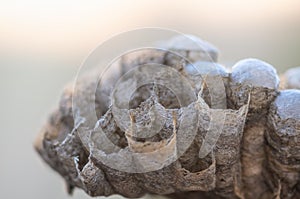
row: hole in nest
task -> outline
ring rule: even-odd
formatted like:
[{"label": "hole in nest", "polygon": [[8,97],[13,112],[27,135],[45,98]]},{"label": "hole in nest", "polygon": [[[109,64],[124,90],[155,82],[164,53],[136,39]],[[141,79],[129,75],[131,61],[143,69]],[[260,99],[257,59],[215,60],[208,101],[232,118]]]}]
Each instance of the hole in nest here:
[{"label": "hole in nest", "polygon": [[[180,105],[176,95],[168,88],[163,85],[158,84],[154,85],[155,84],[148,84],[140,87],[136,89],[136,90],[131,97],[129,104],[129,109],[133,109],[137,108],[140,104],[148,99],[154,93],[158,98],[158,102],[167,109],[171,109],[180,108]],[[156,89],[155,88],[156,85]]]}]

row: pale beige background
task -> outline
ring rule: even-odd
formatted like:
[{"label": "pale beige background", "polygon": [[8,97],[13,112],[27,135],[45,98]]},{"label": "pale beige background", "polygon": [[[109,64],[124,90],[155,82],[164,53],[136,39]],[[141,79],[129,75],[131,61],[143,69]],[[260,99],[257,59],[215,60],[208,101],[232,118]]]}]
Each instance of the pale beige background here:
[{"label": "pale beige background", "polygon": [[[35,0],[19,1],[0,1],[0,139],[0,198],[23,199],[58,199],[69,198],[65,191],[62,179],[44,164],[34,151],[32,145],[35,137],[47,114],[56,104],[63,86],[74,78],[78,68],[88,53],[100,43],[114,34],[135,28],[147,26],[159,26],[173,29],[186,33],[194,34],[215,44],[221,51],[220,62],[229,67],[241,58],[254,57],[260,58],[272,64],[281,72],[290,67],[300,65],[300,1],[294,0],[270,0],[250,1],[228,0],[223,2],[215,0],[199,1],[165,1],[161,0],[137,1],[124,0],[94,1],[77,1],[73,0],[65,1],[54,0],[46,2]],[[90,198],[81,191],[76,191],[73,199]]]}]

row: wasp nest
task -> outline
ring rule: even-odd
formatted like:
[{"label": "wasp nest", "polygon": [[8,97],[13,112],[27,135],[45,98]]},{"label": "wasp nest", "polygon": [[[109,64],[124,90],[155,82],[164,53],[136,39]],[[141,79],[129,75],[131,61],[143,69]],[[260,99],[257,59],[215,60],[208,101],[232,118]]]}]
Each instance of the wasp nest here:
[{"label": "wasp nest", "polygon": [[[284,87],[291,90],[280,90],[278,77],[275,69],[269,64],[257,59],[246,59],[238,62],[230,72],[217,62],[218,52],[214,46],[193,36],[187,36],[192,39],[188,41],[182,37],[171,38],[161,49],[150,48],[138,50],[122,56],[114,64],[117,69],[102,80],[100,87],[97,75],[93,71],[77,80],[76,91],[76,102],[81,102],[85,112],[95,111],[98,118],[96,122],[88,118],[76,117],[77,109],[74,105],[75,94],[72,85],[66,87],[61,98],[58,109],[51,114],[35,144],[35,148],[44,160],[66,180],[70,194],[75,187],[82,189],[91,196],[107,196],[118,194],[131,198],[141,197],[146,194],[162,195],[173,198],[300,198],[300,95],[299,68],[291,69],[283,76],[285,80]],[[114,88],[120,76],[129,81],[126,73],[137,66],[150,66],[138,69],[143,78],[134,76],[134,82],[151,79],[149,68],[156,64],[154,82],[136,87],[133,93],[127,93],[126,87],[130,88],[131,84],[125,84],[120,93],[116,94]],[[159,82],[172,77],[165,72],[166,65],[178,74],[169,86]],[[153,112],[157,117],[153,126],[156,133],[144,137],[144,132],[150,132],[147,126],[153,119]],[[111,100],[115,97],[128,100],[128,105],[124,107],[121,100]],[[190,85],[190,90],[183,87],[182,78]],[[119,109],[114,109],[113,103],[119,103]],[[92,123],[92,128],[87,128],[84,123]],[[94,104],[90,110],[90,103]]]}]

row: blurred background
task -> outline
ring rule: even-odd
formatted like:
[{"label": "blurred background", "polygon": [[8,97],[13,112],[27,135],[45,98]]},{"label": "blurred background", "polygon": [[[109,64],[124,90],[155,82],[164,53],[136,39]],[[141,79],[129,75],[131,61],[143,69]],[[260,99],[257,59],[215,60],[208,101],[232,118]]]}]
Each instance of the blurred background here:
[{"label": "blurred background", "polygon": [[[70,198],[65,191],[64,181],[42,161],[35,152],[32,145],[41,125],[45,122],[47,115],[56,105],[61,92],[65,84],[75,78],[78,68],[91,51],[99,44],[115,34],[137,28],[153,26],[173,29],[185,33],[193,34],[216,45],[221,52],[219,61],[227,67],[231,66],[240,59],[251,57],[259,58],[270,63],[281,73],[288,68],[300,65],[300,0],[248,0],[244,1],[234,0],[221,1],[213,0],[202,1],[198,0],[190,1],[141,0],[135,1],[131,0],[83,1],[69,0],[63,1],[53,0],[46,2],[35,0],[14,0],[8,1],[0,0],[0,9],[0,118],[0,198],[23,199],[35,199]],[[72,198],[90,198],[80,190],[76,190]]]}]

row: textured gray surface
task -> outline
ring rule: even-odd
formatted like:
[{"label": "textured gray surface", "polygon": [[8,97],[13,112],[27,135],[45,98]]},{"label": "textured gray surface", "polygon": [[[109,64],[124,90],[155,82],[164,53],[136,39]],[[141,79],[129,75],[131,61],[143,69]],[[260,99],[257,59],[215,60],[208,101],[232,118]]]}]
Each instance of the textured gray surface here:
[{"label": "textured gray surface", "polygon": [[[0,23],[1,27],[0,46],[0,88],[1,92],[0,139],[0,154],[2,158],[0,166],[0,198],[23,199],[58,199],[71,198],[66,195],[63,181],[43,163],[33,150],[32,143],[40,126],[46,119],[46,115],[56,103],[64,85],[75,77],[77,68],[89,52],[101,41],[113,34],[133,28],[145,26],[159,26],[172,28],[186,32],[196,34],[216,44],[223,52],[221,56],[221,62],[229,66],[237,60],[248,56],[259,57],[272,63],[280,72],[284,72],[288,67],[299,65],[300,61],[299,56],[300,47],[299,42],[299,2],[292,0],[276,3],[271,8],[265,0],[260,7],[255,1],[234,5],[227,2],[220,2],[206,1],[207,8],[203,8],[203,2],[197,0],[190,3],[185,1],[179,2],[171,6],[169,2],[156,1],[156,3],[140,1],[135,4],[131,4],[121,1],[106,4],[98,3],[74,2],[74,8],[68,1],[64,2],[32,3],[35,1],[18,1],[22,5],[17,5],[15,1],[1,1]],[[76,191],[74,198],[89,198],[81,191]],[[236,17],[236,10],[239,10],[240,17]],[[6,2],[12,6],[5,6]],[[225,11],[224,7],[230,8]]]}]

